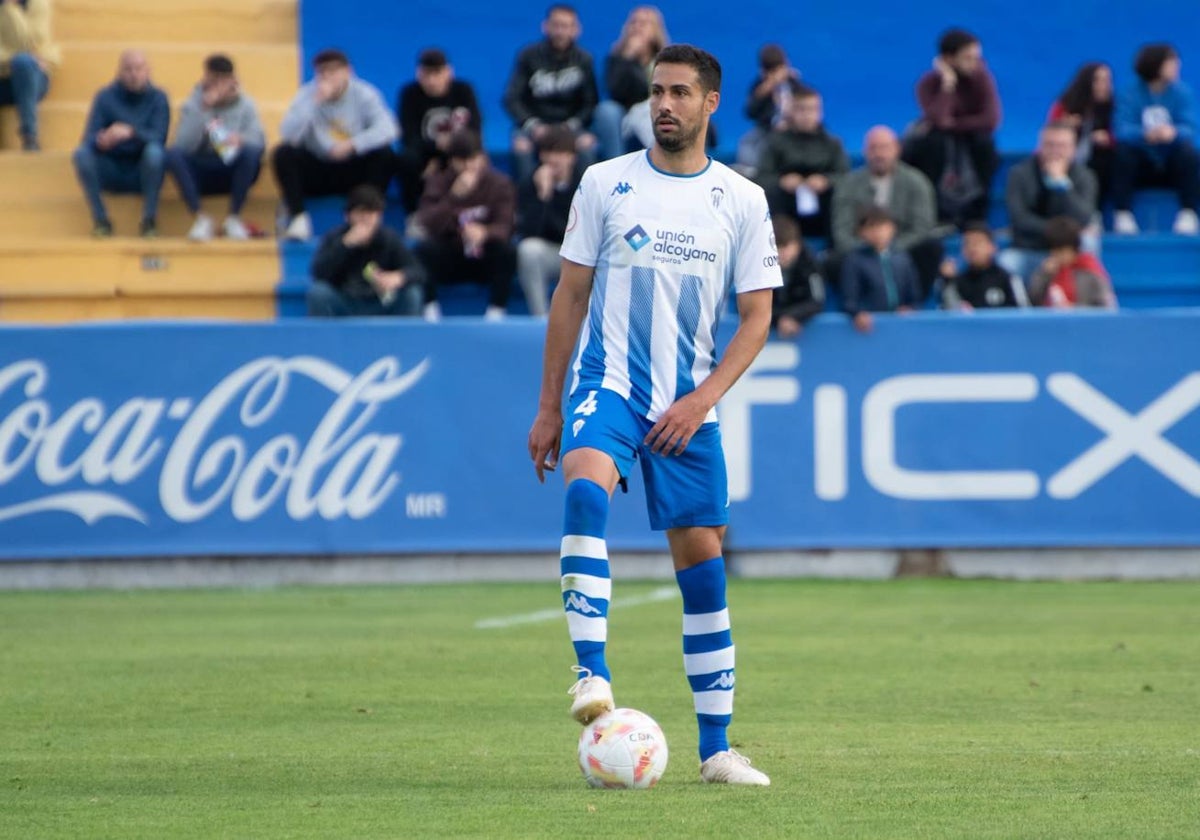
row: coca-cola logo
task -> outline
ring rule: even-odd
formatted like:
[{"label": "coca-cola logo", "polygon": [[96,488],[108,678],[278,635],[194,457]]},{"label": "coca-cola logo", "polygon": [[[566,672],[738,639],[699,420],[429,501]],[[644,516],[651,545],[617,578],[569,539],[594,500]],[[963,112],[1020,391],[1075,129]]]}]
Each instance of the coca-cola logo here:
[{"label": "coca-cola logo", "polygon": [[[365,431],[383,404],[410,390],[429,370],[428,358],[406,372],[395,357],[381,357],[356,374],[314,356],[268,357],[251,360],[227,375],[202,397],[134,397],[110,408],[100,397],[86,397],[66,406],[54,406],[46,397],[51,375],[43,361],[28,358],[0,369],[0,406],[21,401],[0,419],[0,522],[47,512],[69,512],[90,525],[112,516],[150,525],[152,516],[132,502],[123,489],[157,470],[158,498],[163,514],[178,523],[198,522],[224,509],[240,522],[253,521],[275,506],[282,506],[290,519],[363,519],[380,509],[401,481],[394,464],[403,444],[403,435]],[[305,378],[329,391],[333,400],[315,425],[301,434],[286,422],[288,391]],[[30,471],[42,491],[22,500],[6,498],[5,488]],[[276,428],[281,430],[263,442],[248,442]],[[53,490],[74,483],[73,489]]]}]

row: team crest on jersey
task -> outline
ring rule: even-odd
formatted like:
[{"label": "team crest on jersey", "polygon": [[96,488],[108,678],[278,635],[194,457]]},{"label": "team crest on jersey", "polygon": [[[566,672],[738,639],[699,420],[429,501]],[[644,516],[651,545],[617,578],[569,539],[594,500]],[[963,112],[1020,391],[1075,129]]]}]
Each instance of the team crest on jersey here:
[{"label": "team crest on jersey", "polygon": [[711,199],[714,209],[719,209],[719,208],[724,196],[724,190],[720,187],[713,187],[710,192]]},{"label": "team crest on jersey", "polygon": [[651,242],[651,238],[639,223],[630,229],[623,237],[631,248],[636,252]]},{"label": "team crest on jersey", "polygon": [[623,196],[629,193],[635,192],[634,188],[627,182],[619,182],[613,189],[610,194],[610,196],[615,195],[619,195]]}]

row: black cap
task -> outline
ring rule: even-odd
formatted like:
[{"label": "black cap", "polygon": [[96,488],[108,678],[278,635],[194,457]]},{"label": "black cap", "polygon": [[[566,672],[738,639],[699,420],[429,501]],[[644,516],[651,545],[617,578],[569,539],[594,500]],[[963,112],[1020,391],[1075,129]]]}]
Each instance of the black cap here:
[{"label": "black cap", "polygon": [[443,68],[449,63],[445,52],[437,48],[430,48],[424,50],[419,54],[417,63],[419,67],[433,70]]}]

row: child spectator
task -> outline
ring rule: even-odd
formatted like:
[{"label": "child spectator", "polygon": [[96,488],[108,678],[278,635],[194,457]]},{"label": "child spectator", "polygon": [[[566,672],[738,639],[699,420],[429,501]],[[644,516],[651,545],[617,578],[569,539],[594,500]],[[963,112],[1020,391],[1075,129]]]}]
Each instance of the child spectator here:
[{"label": "child spectator", "polygon": [[38,151],[40,147],[38,136],[37,105],[47,94],[49,86],[49,74],[60,62],[60,50],[51,37],[51,0],[0,0],[0,106],[13,105],[17,109],[22,147],[24,151]]},{"label": "child spectator", "polygon": [[1050,109],[1047,122],[1067,124],[1074,128],[1076,135],[1076,161],[1089,167],[1096,177],[1098,186],[1098,204],[1103,204],[1109,196],[1115,145],[1113,130],[1113,117],[1114,103],[1112,70],[1106,63],[1090,62],[1083,65]]},{"label": "child spectator", "polygon": [[1051,219],[1045,230],[1051,253],[1035,273],[1030,287],[1031,297],[1035,304],[1057,308],[1093,307],[1111,309],[1118,307],[1108,274],[1095,255],[1081,251],[1081,227],[1074,219],[1064,216]]},{"label": "child spectator", "polygon": [[265,137],[254,101],[241,91],[232,61],[226,56],[217,54],[205,59],[203,77],[181,109],[174,144],[166,153],[165,166],[176,180],[184,202],[195,218],[188,236],[192,241],[209,241],[214,235],[214,220],[200,211],[200,195],[230,194],[229,214],[223,222],[223,233],[230,240],[246,240],[250,233],[239,216],[250,189],[258,177],[265,146]]},{"label": "child spectator", "polygon": [[521,50],[517,57],[504,94],[503,105],[516,126],[513,144],[515,176],[520,182],[530,175],[535,167],[536,143],[552,124],[567,124],[576,136],[577,149],[587,164],[594,160],[596,137],[587,131],[599,98],[592,55],[576,45],[581,29],[578,13],[573,7],[562,3],[555,3],[549,7],[542,25],[544,39]]},{"label": "child spectator", "polygon": [[418,241],[415,248],[417,257],[424,267],[427,286],[425,316],[430,321],[440,320],[441,312],[437,291],[440,285],[466,281],[482,283],[489,289],[489,302],[484,316],[489,320],[500,320],[505,316],[516,262],[515,250],[511,242],[515,218],[515,189],[511,180],[491,166],[477,134],[467,131],[453,135],[447,148],[448,168],[429,178],[411,229]]},{"label": "child spectator", "polygon": [[873,327],[872,312],[910,312],[918,303],[918,281],[916,269],[906,252],[892,247],[897,228],[889,213],[881,207],[871,206],[863,210],[859,225],[859,237],[867,244],[847,254],[841,265],[841,285],[844,310],[852,317],[854,326],[859,332],[868,333]]},{"label": "child spectator", "polygon": [[364,185],[352,189],[346,199],[344,224],[325,235],[312,261],[311,270],[313,282],[306,296],[309,314],[316,317],[399,315],[412,316],[419,314],[423,297],[420,268],[406,248],[400,234],[381,224],[385,203],[383,194],[372,185]]},{"label": "child spectator", "polygon": [[273,153],[273,166],[288,215],[284,236],[288,239],[307,240],[312,236],[311,220],[304,208],[306,196],[344,195],[355,186],[369,183],[385,194],[394,171],[394,159],[391,147],[398,134],[395,119],[376,88],[355,76],[348,57],[339,50],[325,49],[314,56],[315,79],[301,87],[287,110],[280,128],[282,141]]},{"label": "child spectator", "polygon": [[780,338],[787,339],[798,337],[807,322],[823,310],[826,296],[823,277],[815,257],[802,238],[800,228],[794,219],[784,216],[775,216],[772,221],[780,267],[783,275],[784,285],[774,290],[772,321]]},{"label": "child spectator", "polygon": [[986,218],[990,185],[998,164],[994,135],[1000,120],[1000,102],[994,78],[984,63],[979,38],[963,29],[950,29],[941,36],[932,69],[918,80],[916,95],[921,111],[921,119],[905,150],[905,160],[923,172],[934,185],[938,198],[940,220],[956,223]]},{"label": "child spectator", "polygon": [[772,213],[787,215],[801,219],[808,235],[828,237],[830,233],[830,203],[831,191],[837,178],[849,170],[849,160],[841,140],[827,131],[823,123],[823,104],[820,94],[811,88],[804,87],[792,97],[784,125],[768,135],[760,161],[757,179],[764,189]]},{"label": "child spectator", "polygon": [[1170,44],[1150,44],[1139,50],[1134,65],[1137,80],[1118,101],[1116,123],[1117,147],[1113,173],[1114,229],[1117,233],[1134,234],[1140,230],[1131,210],[1134,193],[1138,187],[1157,185],[1173,189],[1178,193],[1180,205],[1173,227],[1174,233],[1192,235],[1200,234],[1200,220],[1196,213],[1200,199],[1200,159],[1194,145],[1196,126],[1194,98],[1189,88],[1179,80],[1181,62],[1175,50]]},{"label": "child spectator", "polygon": [[983,222],[967,223],[962,236],[962,249],[965,265],[960,272],[953,259],[944,261],[941,269],[945,284],[942,295],[943,306],[947,309],[960,309],[968,311],[981,308],[1020,307],[1028,306],[1029,302],[1023,281],[997,265],[995,259],[996,247],[991,229]]},{"label": "child spectator", "polygon": [[445,165],[445,150],[451,136],[461,130],[482,131],[482,118],[473,87],[468,83],[455,77],[453,67],[442,50],[430,48],[422,51],[418,57],[415,80],[405,85],[399,92],[397,106],[402,145],[398,158],[398,176],[404,210],[410,213],[416,209],[427,177]]},{"label": "child spectator", "polygon": [[599,160],[604,160],[624,154],[633,140],[645,149],[653,144],[653,130],[649,107],[649,76],[653,59],[670,41],[661,11],[655,6],[638,6],[631,11],[622,28],[621,36],[605,59],[605,83],[609,98],[596,106],[592,126],[597,138]]},{"label": "child spectator", "polygon": [[529,179],[518,184],[518,220],[517,273],[531,315],[545,317],[548,311],[550,281],[557,281],[561,263],[559,252],[568,222],[572,200],[583,175],[576,152],[573,133],[563,126],[558,126],[545,134],[539,144],[540,165]]}]

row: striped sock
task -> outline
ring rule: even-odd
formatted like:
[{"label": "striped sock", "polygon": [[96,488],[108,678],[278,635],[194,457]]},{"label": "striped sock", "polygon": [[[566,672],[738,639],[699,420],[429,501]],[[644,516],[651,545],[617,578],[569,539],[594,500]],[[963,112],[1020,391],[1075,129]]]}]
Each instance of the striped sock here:
[{"label": "striped sock", "polygon": [[608,494],[601,486],[589,480],[579,478],[567,487],[564,526],[560,555],[561,588],[570,636],[576,653],[578,664],[595,675],[611,680],[605,658],[608,607],[611,594],[611,581],[606,544],[604,538],[609,502]]},{"label": "striped sock", "polygon": [[734,670],[734,650],[726,601],[726,583],[723,557],[717,557],[675,573],[683,601],[683,647],[685,672],[692,690],[699,731],[699,751],[701,761],[729,747],[726,731],[732,719],[735,677]]}]

